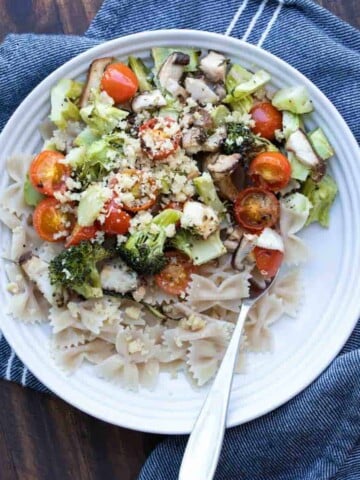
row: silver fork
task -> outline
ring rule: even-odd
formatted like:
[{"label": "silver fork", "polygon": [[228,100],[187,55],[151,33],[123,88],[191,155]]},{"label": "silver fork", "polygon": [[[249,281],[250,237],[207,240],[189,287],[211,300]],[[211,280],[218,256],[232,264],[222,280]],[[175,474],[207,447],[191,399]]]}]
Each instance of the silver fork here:
[{"label": "silver fork", "polygon": [[265,294],[276,279],[277,274],[271,281],[267,282],[265,287],[261,288],[253,283],[250,286],[250,296],[243,300],[236,325],[226,352],[220,367],[198,417],[194,425],[187,444],[180,469],[178,480],[211,480],[214,476],[222,446],[226,423],[227,413],[235,365],[237,359],[242,330],[249,311],[256,301]]}]

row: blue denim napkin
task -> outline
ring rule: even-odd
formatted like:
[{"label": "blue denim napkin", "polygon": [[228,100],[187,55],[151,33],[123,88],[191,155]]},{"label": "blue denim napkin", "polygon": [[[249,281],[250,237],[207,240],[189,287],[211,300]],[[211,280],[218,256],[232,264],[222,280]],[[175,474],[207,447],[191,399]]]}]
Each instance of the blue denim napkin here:
[{"label": "blue denim napkin", "polygon": [[[173,0],[169,3],[162,0],[106,0],[84,37],[56,35],[9,35],[0,47],[0,130],[4,126],[10,115],[27,94],[46,76],[69,59],[102,41],[137,32],[165,28],[189,28],[212,31],[244,39],[270,51],[297,68],[311,79],[332,101],[346,120],[358,140],[360,139],[360,33],[309,0]],[[216,476],[217,480],[360,480],[360,325],[358,325],[343,350],[324,373],[307,389],[285,405],[275,411],[247,424],[227,430]],[[187,436],[168,437],[149,457],[140,475],[140,480],[176,480]],[[0,334],[0,377],[15,381],[39,390],[46,390],[19,360]]]}]

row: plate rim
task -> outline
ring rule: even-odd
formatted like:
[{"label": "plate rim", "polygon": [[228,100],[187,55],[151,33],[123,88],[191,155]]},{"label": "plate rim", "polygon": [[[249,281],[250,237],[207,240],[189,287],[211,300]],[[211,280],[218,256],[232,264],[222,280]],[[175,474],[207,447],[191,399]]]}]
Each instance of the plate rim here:
[{"label": "plate rim", "polygon": [[[341,115],[332,103],[319,88],[304,75],[285,61],[269,52],[259,47],[235,38],[215,33],[198,30],[182,29],[162,29],[128,35],[98,44],[75,56],[56,69],[38,84],[25,98],[15,110],[4,127],[0,135],[0,146],[4,141],[5,137],[10,133],[13,125],[22,109],[24,108],[46,88],[53,84],[55,79],[62,75],[62,71],[68,69],[74,64],[78,65],[90,58],[96,58],[96,55],[113,48],[126,49],[128,44],[148,40],[150,49],[155,42],[170,36],[168,42],[174,44],[173,36],[178,36],[179,45],[185,41],[185,36],[189,34],[193,37],[208,43],[212,40],[220,42],[220,51],[227,42],[229,46],[243,47],[254,52],[254,63],[256,64],[259,60],[255,54],[259,52],[264,55],[273,63],[285,68],[305,85],[316,90],[317,94],[326,105],[327,110],[336,117],[336,123],[341,125],[342,132],[349,143],[349,147],[358,150],[358,145],[350,129]],[[163,424],[155,428],[139,424],[133,415],[127,422],[128,417],[124,417],[121,422],[112,420],[106,410],[95,412],[78,402],[76,394],[73,398],[60,390],[60,385],[53,386],[51,380],[47,378],[47,369],[29,368],[26,360],[26,353],[17,348],[16,340],[10,332],[2,329],[2,333],[21,361],[33,372],[37,379],[53,392],[69,404],[90,415],[99,419],[122,427],[155,433],[176,434],[189,433],[191,428],[175,429]],[[338,348],[331,351],[323,361],[308,378],[280,400],[274,403],[269,402],[268,406],[257,413],[239,420],[235,418],[228,422],[227,426],[232,427],[260,417],[284,404],[301,392],[321,374],[338,354],[350,336],[358,320],[360,312],[360,304],[357,311],[353,310],[354,320],[350,322],[346,331],[338,344]],[[3,327],[2,316],[0,314],[0,326]]]}]

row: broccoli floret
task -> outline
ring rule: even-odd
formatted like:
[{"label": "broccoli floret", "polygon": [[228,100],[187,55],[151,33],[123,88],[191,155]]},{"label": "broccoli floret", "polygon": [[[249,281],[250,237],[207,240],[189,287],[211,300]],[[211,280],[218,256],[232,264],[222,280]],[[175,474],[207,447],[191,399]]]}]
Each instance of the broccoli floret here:
[{"label": "broccoli floret", "polygon": [[157,273],[165,267],[166,261],[164,254],[164,248],[167,237],[166,227],[177,223],[181,216],[181,212],[171,209],[166,209],[155,217],[147,228],[136,232],[131,235],[126,242],[118,247],[118,252],[125,262],[134,270],[144,275],[152,275]]},{"label": "broccoli floret", "polygon": [[52,285],[60,285],[74,291],[85,298],[96,298],[104,296],[101,286],[100,277],[96,264],[112,256],[112,252],[106,249],[97,243],[81,242],[79,245],[71,247],[63,251],[50,262],[49,269],[50,280]]},{"label": "broccoli floret", "polygon": [[277,151],[276,147],[267,140],[255,135],[250,129],[250,128],[242,123],[229,123],[227,126],[227,137],[224,143],[223,148],[226,154],[240,153],[244,159],[251,157],[263,151]]}]

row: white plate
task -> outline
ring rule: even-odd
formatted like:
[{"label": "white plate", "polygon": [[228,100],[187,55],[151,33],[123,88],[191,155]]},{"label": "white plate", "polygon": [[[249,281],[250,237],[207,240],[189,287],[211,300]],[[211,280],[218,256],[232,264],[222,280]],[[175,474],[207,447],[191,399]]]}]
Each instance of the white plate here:
[{"label": "white plate", "polygon": [[[307,86],[316,109],[308,119],[308,126],[321,125],[331,141],[338,155],[331,160],[331,169],[339,186],[340,194],[333,207],[330,230],[326,230],[314,225],[304,231],[303,237],[311,249],[311,258],[302,271],[305,288],[304,301],[298,317],[294,320],[285,319],[274,325],[275,346],[273,354],[249,354],[247,373],[235,377],[227,425],[234,426],[260,416],[283,404],[311,383],[328,365],[345,343],[356,323],[359,312],[360,285],[358,278],[360,263],[360,190],[356,182],[357,173],[355,157],[358,153],[357,144],[345,122],[330,101],[308,80],[289,65],[263,50],[238,40],[200,31],[169,30],[136,34],[102,44],[72,59],[45,79],[24,101],[12,116],[0,137],[1,168],[4,169],[5,159],[12,154],[23,152],[34,153],[40,146],[38,126],[48,113],[50,88],[61,78],[83,76],[93,58],[112,55],[125,60],[129,54],[147,57],[151,46],[194,46],[221,51],[234,60],[248,67],[256,65],[270,72],[276,87],[298,84]],[[167,374],[162,374],[157,389],[152,392],[142,390],[139,394],[125,391],[95,377],[91,367],[85,367],[69,378],[55,367],[48,350],[49,326],[25,326],[5,315],[2,307],[0,326],[6,338],[17,354],[39,380],[64,400],[93,416],[117,425],[144,431],[175,434],[189,432],[206,394],[206,388],[195,392],[181,375],[172,381]],[[5,305],[11,296],[5,291],[6,279],[1,275],[1,304]],[[9,233],[1,226],[1,242],[7,242]],[[1,181],[2,189],[7,180],[3,174]]]}]

